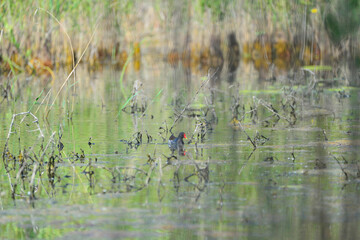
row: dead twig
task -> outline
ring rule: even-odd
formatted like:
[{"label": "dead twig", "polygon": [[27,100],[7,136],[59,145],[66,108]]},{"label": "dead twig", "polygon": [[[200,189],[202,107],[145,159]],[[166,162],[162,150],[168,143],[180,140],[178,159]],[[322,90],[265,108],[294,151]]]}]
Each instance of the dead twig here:
[{"label": "dead twig", "polygon": [[[43,139],[44,137],[44,135],[40,127],[38,118],[32,113],[30,112],[23,112],[21,113],[13,114],[9,129],[9,130],[4,147],[3,155],[3,159],[5,162],[5,155],[7,151],[6,151],[8,146],[8,142],[10,138],[11,134],[16,133],[16,129],[15,132],[13,129],[15,122],[16,117],[23,115],[28,115],[32,116],[34,120],[33,123],[35,123],[37,127],[38,128],[30,131],[38,131],[39,133],[39,137]],[[23,121],[24,117],[22,120]]]},{"label": "dead twig", "polygon": [[255,143],[247,133],[242,125],[240,121],[237,121],[237,123],[238,125],[245,134],[246,135],[248,140],[250,141],[254,148],[254,151],[257,147]]},{"label": "dead twig", "polygon": [[281,119],[282,119],[286,121],[291,125],[293,125],[293,121],[292,121],[288,118],[281,115],[272,107],[272,105],[264,101],[263,99],[259,99],[254,96],[253,98],[258,101],[258,104],[260,104],[266,108],[275,115]]},{"label": "dead twig", "polygon": [[54,131],[50,137],[49,141],[48,142],[48,143],[43,151],[43,152],[40,158],[40,163],[42,163],[45,155],[46,154],[46,150],[47,150],[51,142],[54,144],[55,144],[54,137],[54,136],[56,132]]},{"label": "dead twig", "polygon": [[170,128],[170,132],[172,132],[172,130],[175,124],[182,116],[185,111],[194,100],[195,100],[199,93],[202,88],[214,77],[218,70],[218,68],[211,76],[209,70],[207,80],[202,83],[200,87],[197,91],[192,99],[188,103],[180,113],[174,121],[171,127]]},{"label": "dead twig", "polygon": [[344,168],[339,161],[334,155],[330,154],[337,162],[340,167],[342,172],[344,173],[346,181],[347,180],[349,180],[349,176],[347,172],[346,172]]}]

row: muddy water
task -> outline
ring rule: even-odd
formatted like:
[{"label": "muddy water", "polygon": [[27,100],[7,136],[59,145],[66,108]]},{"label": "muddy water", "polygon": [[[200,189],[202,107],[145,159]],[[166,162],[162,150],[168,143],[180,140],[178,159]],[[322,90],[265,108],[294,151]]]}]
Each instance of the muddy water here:
[{"label": "muddy water", "polygon": [[[228,84],[223,72],[219,83],[202,85],[206,80],[201,72],[189,75],[179,67],[173,68],[164,62],[160,67],[144,66],[140,72],[128,71],[122,85],[128,98],[121,97],[120,72],[107,68],[94,74],[80,68],[77,76],[79,80],[72,121],[66,117],[66,101],[61,99],[46,122],[39,116],[40,126],[48,143],[52,131],[56,132],[54,144],[50,144],[58,158],[55,159],[55,170],[49,175],[50,160],[46,158],[35,178],[35,199],[30,199],[31,170],[23,180],[16,181],[19,161],[10,164],[15,166],[8,177],[3,161],[0,170],[0,238],[75,239],[85,238],[94,239],[145,238],[152,239],[288,239],[294,237],[301,239],[355,239],[359,234],[360,212],[358,208],[359,195],[357,170],[360,140],[359,131],[359,106],[358,89],[339,86],[308,88],[309,82],[303,81],[292,89],[296,92],[296,121],[293,125],[284,119],[277,119],[269,109],[260,104],[260,100],[273,106],[284,117],[291,118],[289,107],[282,108],[281,103],[286,104],[283,86],[292,86],[287,79],[273,82],[261,81],[246,66],[241,66],[234,83]],[[23,93],[15,104],[2,103],[1,108],[1,146],[4,146],[12,114],[28,110],[34,100]],[[168,131],[189,101],[191,103],[181,119],[174,124],[173,133],[184,131],[188,138],[185,142],[185,156],[170,157],[172,152],[167,147]],[[12,134],[8,146],[14,155],[21,149],[39,145],[32,132],[23,132],[19,141],[19,135]],[[132,100],[126,105],[136,79],[142,82],[135,100],[138,109],[145,108],[145,114],[137,110],[131,115]],[[13,199],[10,182],[19,186]],[[232,122],[234,115],[241,120],[242,128]],[[238,99],[239,113],[234,114],[234,99]],[[256,142],[256,150],[248,139],[245,132]],[[257,105],[257,117],[252,117],[250,112]],[[59,152],[59,140],[65,147]],[[138,131],[143,137],[136,138]],[[126,104],[125,111],[119,110]],[[348,174],[348,180],[342,169]]]}]

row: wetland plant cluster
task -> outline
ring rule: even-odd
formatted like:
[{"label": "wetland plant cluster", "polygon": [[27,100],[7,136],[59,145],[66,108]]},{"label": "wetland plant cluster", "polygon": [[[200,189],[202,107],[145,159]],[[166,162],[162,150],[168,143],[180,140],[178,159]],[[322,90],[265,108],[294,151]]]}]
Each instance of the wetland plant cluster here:
[{"label": "wetland plant cluster", "polygon": [[[198,146],[206,142],[207,134],[212,132],[217,123],[216,113],[215,117],[209,112],[215,112],[214,105],[210,105],[205,97],[203,107],[197,108],[192,104],[199,99],[200,93],[204,93],[211,98],[217,98],[210,83],[216,74],[209,74],[189,102],[179,112],[174,109],[173,124],[169,127],[166,120],[159,126],[157,136],[152,136],[147,130],[134,132],[129,140],[119,140],[127,146],[126,154],[130,151],[135,151],[144,144],[166,144],[168,138],[184,118],[195,118],[193,132],[188,134],[189,138],[185,145],[185,149],[175,151],[170,149],[171,154],[162,151],[158,155],[156,146],[153,154],[147,154],[146,159],[141,166],[112,166],[99,162],[97,158],[80,148],[79,152],[64,153],[65,146],[62,140],[63,133],[60,128],[58,133],[54,132],[46,139],[36,116],[30,112],[25,112],[13,115],[2,156],[3,163],[8,179],[12,199],[25,198],[31,201],[36,200],[38,192],[44,192],[50,197],[56,195],[58,185],[66,192],[66,188],[70,185],[69,179],[77,177],[85,176],[87,180],[90,194],[136,192],[146,188],[154,176],[158,179],[159,195],[163,186],[162,171],[170,171],[168,166],[172,166],[174,188],[178,189],[180,181],[191,182],[201,193],[210,179],[209,160],[205,161],[195,160],[203,156],[203,147]],[[242,103],[239,89],[235,89],[229,109],[231,117],[228,121],[228,127],[240,132],[254,149],[247,159],[260,147],[273,139],[269,136],[252,128],[249,124],[263,128],[276,128],[279,124],[284,127],[289,128],[293,127],[302,116],[305,106],[306,93],[310,89],[320,94],[311,82],[307,87],[296,90],[291,87],[284,87],[281,99],[274,102],[269,102],[254,96],[248,104]],[[152,118],[152,114],[144,114],[151,104],[141,101],[148,101],[137,91],[132,91],[133,96],[140,94],[138,98],[132,98],[130,105],[134,111],[124,112],[140,120],[145,117]],[[360,178],[358,163],[352,163],[357,167],[355,172],[343,156],[343,163],[334,156],[344,175],[347,180]],[[178,172],[182,168],[187,168],[192,165],[192,169],[189,174],[180,179]],[[317,160],[315,169],[322,169],[326,167],[321,160]],[[268,156],[263,160],[271,164],[277,159],[272,156]],[[91,136],[88,141],[88,151],[91,151],[94,141]],[[194,146],[195,157],[186,148],[192,145]],[[138,103],[146,108],[135,107]],[[325,131],[323,131],[325,140],[328,140]],[[291,158],[295,161],[294,151]],[[74,171],[69,170],[70,166],[74,167]],[[337,95],[342,95],[338,91]],[[97,179],[102,179],[101,183]]]}]

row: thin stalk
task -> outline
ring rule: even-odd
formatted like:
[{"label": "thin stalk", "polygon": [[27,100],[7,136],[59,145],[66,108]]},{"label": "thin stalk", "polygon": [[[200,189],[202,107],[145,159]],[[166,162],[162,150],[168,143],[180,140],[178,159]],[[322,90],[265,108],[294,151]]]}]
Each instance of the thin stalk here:
[{"label": "thin stalk", "polygon": [[[74,70],[75,66],[74,51],[70,37],[67,32],[65,28],[60,22],[52,13],[47,10],[42,8],[40,8],[36,9],[34,16],[38,12],[36,11],[41,10],[45,12],[51,16],[59,25],[65,34],[67,38],[71,49],[72,56],[72,67]],[[73,93],[72,102],[72,111],[73,113],[74,101],[74,95]],[[76,80],[76,72],[74,72],[74,84]],[[74,87],[74,94],[76,90],[75,84]]]},{"label": "thin stalk", "polygon": [[191,100],[184,108],[177,117],[174,121],[171,127],[170,128],[170,132],[172,132],[172,129],[177,121],[181,118],[183,114],[190,104],[195,100],[198,95],[200,91],[212,78],[213,77],[214,77],[218,70],[218,69],[212,74],[214,75],[210,75],[210,71],[208,74],[207,80],[203,82],[199,89],[197,91],[194,96]]},{"label": "thin stalk", "polygon": [[129,63],[130,63],[130,59],[131,60],[134,53],[134,48],[132,48],[130,53],[125,63],[121,72],[120,79],[120,87],[122,95],[122,96],[125,100],[127,98],[123,85],[123,80],[125,73],[126,70]]},{"label": "thin stalk", "polygon": [[46,114],[46,117],[44,118],[47,118],[49,113],[51,110],[60,93],[71,76],[75,71],[75,70],[79,64],[88,48],[95,34],[96,30],[98,26],[98,20],[97,23],[93,32],[90,39],[87,44],[78,61],[62,85],[56,95],[55,98],[51,104],[49,109]]}]

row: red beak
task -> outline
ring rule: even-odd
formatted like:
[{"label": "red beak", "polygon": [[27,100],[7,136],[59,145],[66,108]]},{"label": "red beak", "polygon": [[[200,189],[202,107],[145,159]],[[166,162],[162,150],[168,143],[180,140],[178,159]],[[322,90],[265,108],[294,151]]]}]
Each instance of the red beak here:
[{"label": "red beak", "polygon": [[184,138],[187,139],[185,132],[184,134]]}]

